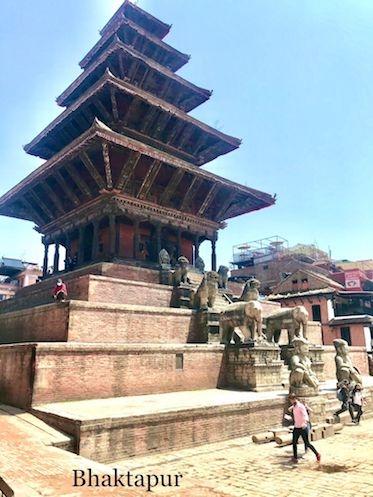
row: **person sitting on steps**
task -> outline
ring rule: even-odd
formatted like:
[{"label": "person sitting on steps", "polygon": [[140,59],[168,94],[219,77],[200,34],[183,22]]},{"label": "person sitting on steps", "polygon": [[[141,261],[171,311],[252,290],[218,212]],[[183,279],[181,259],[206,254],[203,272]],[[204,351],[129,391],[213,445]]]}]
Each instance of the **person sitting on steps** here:
[{"label": "person sitting on steps", "polygon": [[56,285],[53,292],[53,298],[58,301],[63,303],[66,299],[68,294],[67,293],[67,288],[65,283],[63,283],[62,279],[58,278]]}]

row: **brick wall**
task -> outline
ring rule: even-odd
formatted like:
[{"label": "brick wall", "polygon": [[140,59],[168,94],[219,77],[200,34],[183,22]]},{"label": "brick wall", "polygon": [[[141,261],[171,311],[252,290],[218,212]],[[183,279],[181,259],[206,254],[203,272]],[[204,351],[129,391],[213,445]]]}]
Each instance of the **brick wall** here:
[{"label": "brick wall", "polygon": [[[222,366],[223,346],[147,346],[135,345],[131,346],[78,344],[48,345],[39,344],[36,351],[36,364],[33,399],[33,404],[53,402],[157,393],[186,390],[194,390],[214,388],[218,385]],[[176,354],[183,354],[183,369],[176,369]]]},{"label": "brick wall", "polygon": [[67,341],[68,313],[68,307],[60,304],[50,304],[29,309],[2,314],[0,314],[0,343],[7,344],[21,342],[46,341]]},{"label": "brick wall", "polygon": [[106,304],[92,303],[80,301],[71,301],[66,303],[56,303],[8,313],[0,314],[0,343],[12,343],[36,341],[41,342],[45,341],[106,342],[137,343],[200,343],[207,340],[199,328],[196,318],[196,313],[191,310],[132,305]]},{"label": "brick wall", "polygon": [[0,346],[0,402],[6,404],[18,407],[28,407],[31,403],[34,364],[35,346],[28,344],[19,346],[9,345],[4,345]]},{"label": "brick wall", "polygon": [[[147,283],[128,280],[115,279],[101,276],[86,276],[82,278],[89,278],[89,287],[88,300],[92,302],[118,303],[121,304],[133,304],[164,307],[170,307],[173,288],[163,285],[152,283]],[[80,300],[85,300],[84,298],[74,297]]]},{"label": "brick wall", "polygon": [[199,335],[195,319],[195,313],[189,310],[153,307],[144,306],[99,304],[80,302],[70,302],[69,332],[68,337],[69,341],[94,342],[152,343],[175,343],[200,342],[204,340]]}]

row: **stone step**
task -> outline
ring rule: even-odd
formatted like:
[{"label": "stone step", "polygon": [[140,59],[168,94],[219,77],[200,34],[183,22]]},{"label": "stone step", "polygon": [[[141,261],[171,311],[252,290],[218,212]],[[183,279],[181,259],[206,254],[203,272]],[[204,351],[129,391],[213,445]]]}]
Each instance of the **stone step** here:
[{"label": "stone step", "polygon": [[41,343],[35,344],[0,345],[0,402],[22,408],[27,408],[31,405],[49,402],[56,402],[170,392],[184,390],[197,390],[217,387],[221,379],[224,346],[205,344],[168,345],[142,344],[123,345],[112,343],[105,344],[79,343]]},{"label": "stone step", "polygon": [[[287,391],[281,390],[274,391],[256,392],[210,388],[201,390],[171,392],[157,395],[142,395],[57,403],[33,405],[33,413],[46,422],[75,437],[78,452],[87,458],[102,462],[113,462],[139,455],[171,451],[254,434],[273,429],[282,426],[284,411],[288,404]],[[365,377],[366,394],[369,399],[366,409],[366,418],[373,411],[373,378]],[[326,396],[334,380],[321,385],[319,397]]]},{"label": "stone step", "polygon": [[34,406],[33,413],[45,421],[74,436],[79,454],[95,461],[108,462],[141,455],[162,452],[201,445],[248,435],[268,429],[281,424],[287,394],[261,393],[209,389],[197,391],[183,391],[165,394],[101,399],[80,402],[56,403]]},{"label": "stone step", "polygon": [[196,313],[188,309],[180,309],[165,307],[152,307],[145,305],[130,305],[108,304],[80,301],[70,301],[63,303],[56,303],[8,313],[0,314],[0,343],[36,342],[61,342],[65,341],[82,342],[152,343],[174,343],[201,342],[205,341],[196,322]]}]

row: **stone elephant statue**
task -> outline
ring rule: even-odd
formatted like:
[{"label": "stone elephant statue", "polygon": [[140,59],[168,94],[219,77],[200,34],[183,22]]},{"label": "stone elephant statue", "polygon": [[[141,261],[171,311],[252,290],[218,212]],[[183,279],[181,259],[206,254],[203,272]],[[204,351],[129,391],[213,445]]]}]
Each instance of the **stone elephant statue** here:
[{"label": "stone elephant statue", "polygon": [[267,341],[278,343],[279,341],[282,329],[286,329],[288,332],[289,345],[296,338],[302,337],[307,339],[307,324],[309,315],[308,312],[304,306],[295,306],[297,307],[283,309],[269,316],[265,320]]},{"label": "stone elephant statue", "polygon": [[[252,301],[248,302],[237,302],[229,305],[225,310],[221,312],[219,321],[221,337],[221,343],[228,345],[231,341],[235,328],[239,328],[244,336],[244,342],[247,342],[251,340],[260,340],[263,338],[262,329],[262,307],[260,303],[256,301]],[[237,334],[235,334],[234,339],[237,344],[240,341]]]}]

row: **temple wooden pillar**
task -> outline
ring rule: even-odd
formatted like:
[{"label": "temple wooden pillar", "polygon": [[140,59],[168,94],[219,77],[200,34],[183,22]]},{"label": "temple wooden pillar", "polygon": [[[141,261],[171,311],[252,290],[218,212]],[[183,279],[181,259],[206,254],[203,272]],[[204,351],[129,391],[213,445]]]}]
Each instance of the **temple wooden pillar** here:
[{"label": "temple wooden pillar", "polygon": [[161,238],[162,232],[162,226],[161,224],[157,224],[156,227],[156,243],[157,259],[162,248],[162,236]]},{"label": "temple wooden pillar", "polygon": [[184,254],[182,254],[181,237],[181,230],[182,229],[178,228],[177,233],[177,257],[179,257]]},{"label": "temple wooden pillar", "polygon": [[65,260],[65,271],[69,270],[70,269],[71,253],[71,239],[70,232],[67,232],[65,235],[65,247],[66,251]]},{"label": "temple wooden pillar", "polygon": [[196,234],[194,244],[195,249],[194,254],[194,265],[196,261],[196,260],[199,256],[200,237],[200,236]]},{"label": "temple wooden pillar", "polygon": [[211,250],[212,248],[211,257],[211,269],[212,271],[216,271],[217,264],[216,259],[216,238],[215,238],[211,240]]},{"label": "temple wooden pillar", "polygon": [[110,214],[112,215],[109,215],[109,256],[112,257],[115,255],[116,241],[116,217],[114,214]]},{"label": "temple wooden pillar", "polygon": [[59,271],[59,242],[55,242],[55,249],[53,267],[53,272],[56,273]]},{"label": "temple wooden pillar", "polygon": [[85,226],[80,226],[79,229],[78,248],[78,261],[77,259],[78,266],[82,265],[84,261],[84,236]]},{"label": "temple wooden pillar", "polygon": [[46,242],[45,237],[42,242],[44,245],[44,250],[43,269],[43,278],[46,277],[46,276],[48,272],[48,260],[49,244],[50,243]]},{"label": "temple wooden pillar", "polygon": [[139,251],[140,239],[140,235],[139,226],[140,224],[138,219],[135,219],[133,223],[134,229],[134,257],[135,259],[139,259]]},{"label": "temple wooden pillar", "polygon": [[92,222],[93,228],[92,249],[92,260],[94,261],[98,259],[99,249],[99,228],[100,220],[96,219]]}]

